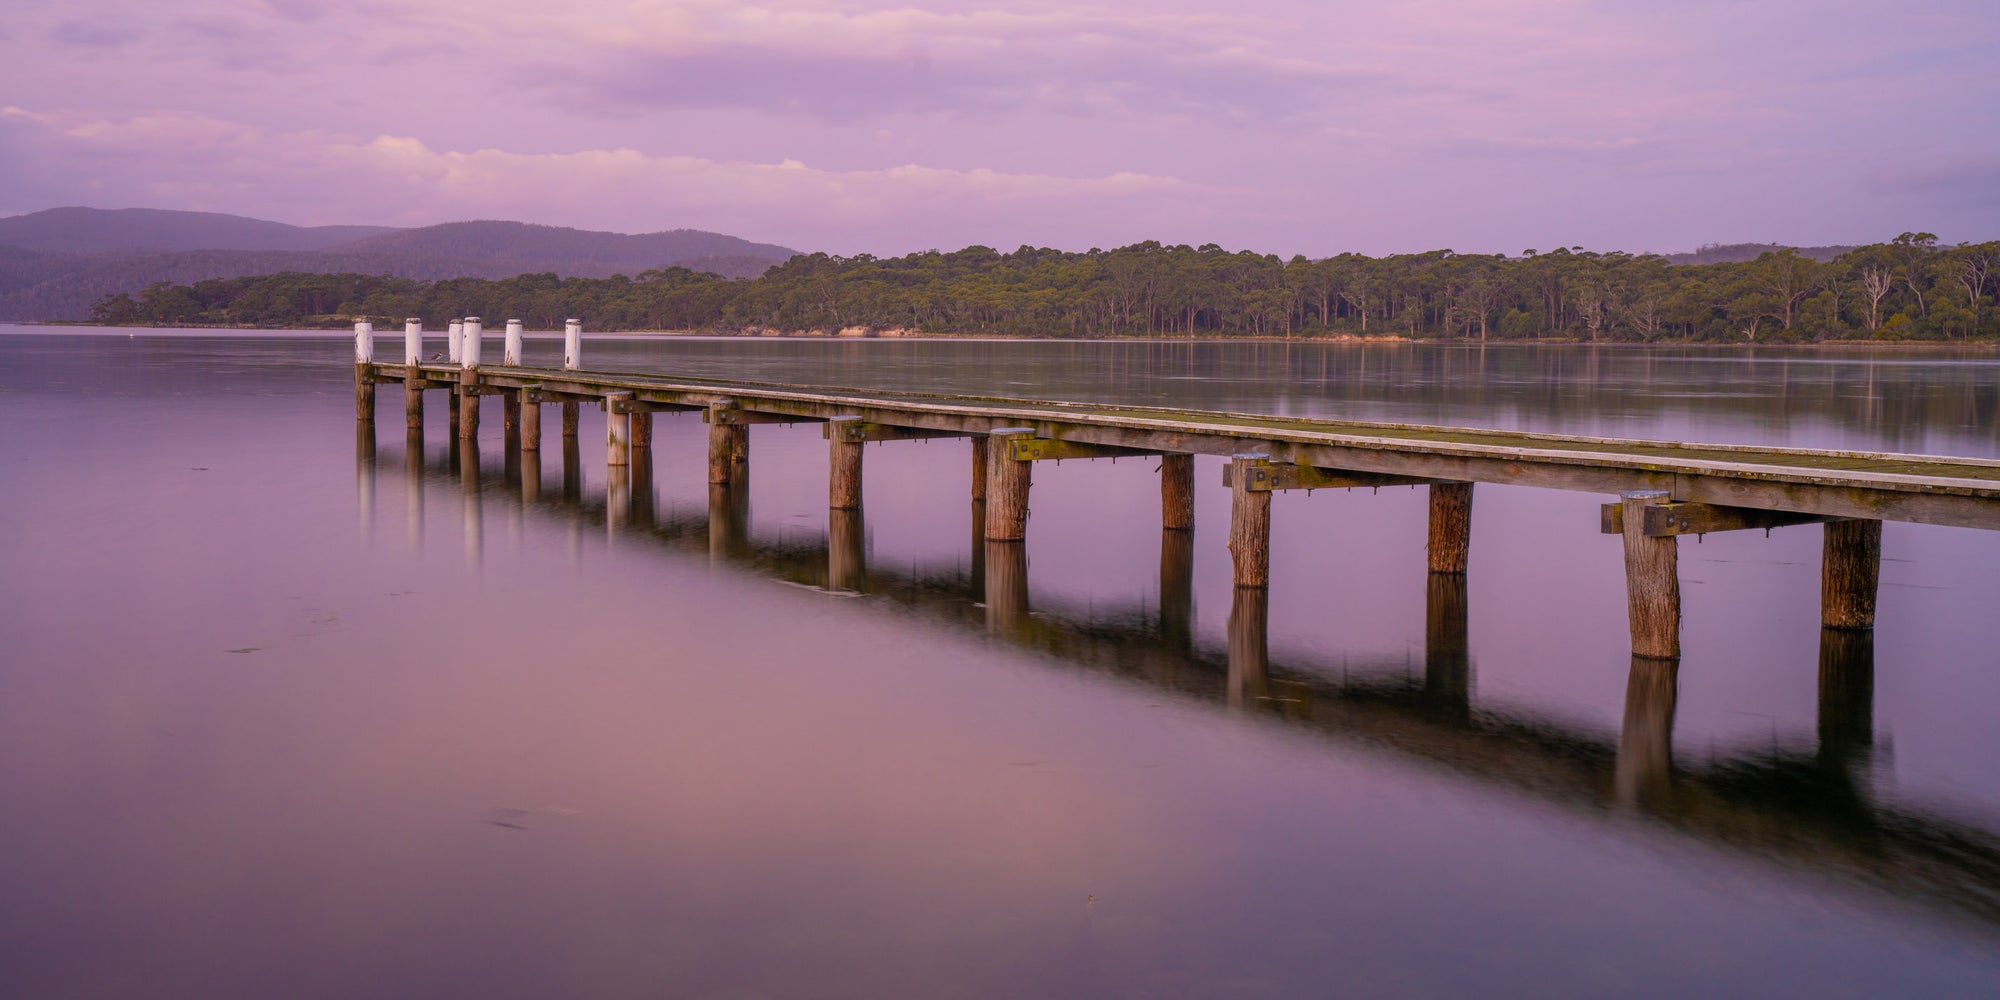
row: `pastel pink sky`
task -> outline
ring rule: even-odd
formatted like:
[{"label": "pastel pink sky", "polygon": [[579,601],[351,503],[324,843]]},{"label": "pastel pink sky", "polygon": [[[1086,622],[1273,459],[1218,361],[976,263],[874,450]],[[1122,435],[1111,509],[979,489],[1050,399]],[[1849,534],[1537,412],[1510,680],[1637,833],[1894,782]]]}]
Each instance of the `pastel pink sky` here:
[{"label": "pastel pink sky", "polygon": [[1029,244],[1081,249],[1152,239],[1321,256],[1348,250],[1690,249],[1703,242],[1851,243],[1928,229],[1949,242],[2000,238],[2000,24],[1990,0],[1517,0],[1026,3],[711,2],[707,0],[12,0],[0,29],[0,215],[73,204],[224,211],[301,224],[415,224],[488,217],[636,233],[689,226],[839,254]]}]

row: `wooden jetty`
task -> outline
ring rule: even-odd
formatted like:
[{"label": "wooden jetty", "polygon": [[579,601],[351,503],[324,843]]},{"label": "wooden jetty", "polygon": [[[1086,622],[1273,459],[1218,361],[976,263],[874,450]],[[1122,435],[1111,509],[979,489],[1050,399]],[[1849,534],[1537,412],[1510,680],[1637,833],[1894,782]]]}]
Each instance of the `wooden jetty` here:
[{"label": "wooden jetty", "polygon": [[500,395],[508,453],[539,452],[542,404],[560,405],[565,442],[577,437],[579,405],[593,403],[607,411],[606,459],[613,483],[628,481],[634,452],[649,449],[654,411],[700,411],[709,427],[708,482],[727,491],[747,475],[751,425],[820,422],[829,443],[829,508],[854,511],[862,501],[863,443],[963,436],[973,442],[970,494],[984,505],[983,537],[1004,544],[1024,541],[1036,461],[1159,455],[1163,530],[1192,531],[1193,455],[1226,455],[1225,481],[1233,491],[1229,548],[1238,589],[1268,587],[1272,491],[1407,485],[1429,489],[1428,566],[1434,574],[1467,572],[1474,485],[1497,483],[1616,494],[1602,509],[1601,530],[1623,536],[1633,655],[1663,660],[1679,657],[1681,620],[1677,556],[1679,535],[1823,523],[1822,624],[1835,629],[1873,628],[1883,520],[2000,529],[2000,461],[1918,455],[1700,444],[1188,410],[603,372],[582,368],[581,323],[568,322],[562,368],[523,366],[520,324],[509,321],[500,366],[482,367],[482,324],[477,317],[453,322],[447,332],[447,361],[425,362],[421,322],[406,322],[402,364],[376,363],[372,325],[356,324],[356,416],[372,439],[377,384],[403,383],[408,430],[422,432],[426,391],[449,393],[451,421],[459,438],[477,438],[482,396]]},{"label": "wooden jetty", "polygon": [[[528,451],[504,472],[481,467],[474,442],[455,442],[441,464],[427,465],[422,437],[407,439],[403,469],[412,509],[411,542],[420,545],[423,496],[454,479],[464,495],[468,551],[476,549],[482,497],[511,498],[521,513],[568,525],[575,539],[590,525],[618,543],[708,559],[742,572],[829,592],[858,591],[883,604],[1048,657],[1052,663],[1242,715],[1561,809],[1588,822],[1637,827],[1799,875],[1926,909],[1977,933],[2000,936],[2000,830],[1883,794],[1873,714],[1874,638],[1867,630],[1824,628],[1820,631],[1817,719],[1811,734],[1776,732],[1743,744],[1712,744],[1677,757],[1673,743],[1678,661],[1631,657],[1622,720],[1609,730],[1473,698],[1466,575],[1429,574],[1422,653],[1415,657],[1273,658],[1267,644],[1268,590],[1235,588],[1224,643],[1201,642],[1192,631],[1192,532],[1163,528],[1158,600],[1122,604],[1043,597],[1031,601],[1024,545],[986,540],[983,504],[971,504],[969,547],[930,564],[867,564],[860,510],[831,510],[825,535],[794,531],[752,538],[742,491],[711,485],[706,509],[662,510],[645,491],[645,454],[634,451],[631,493],[583,494],[577,474],[583,457],[574,439],[562,449],[562,491],[541,494],[539,455]],[[379,458],[369,449],[358,469],[371,479]]]}]

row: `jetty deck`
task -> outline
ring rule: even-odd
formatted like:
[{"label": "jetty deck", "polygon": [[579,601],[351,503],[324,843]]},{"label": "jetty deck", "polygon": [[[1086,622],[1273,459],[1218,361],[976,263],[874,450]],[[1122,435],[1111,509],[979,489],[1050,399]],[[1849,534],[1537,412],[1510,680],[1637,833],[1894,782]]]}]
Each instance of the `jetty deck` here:
[{"label": "jetty deck", "polygon": [[405,386],[407,428],[422,433],[425,392],[449,392],[451,419],[458,437],[477,437],[482,397],[501,396],[507,449],[526,452],[541,448],[541,406],[560,405],[564,438],[576,437],[578,407],[588,402],[606,409],[606,462],[615,488],[636,450],[650,449],[652,412],[698,410],[709,425],[709,483],[727,490],[747,473],[751,425],[810,422],[824,424],[829,446],[829,508],[852,511],[861,505],[863,443],[957,436],[972,439],[971,497],[984,507],[984,538],[998,543],[1024,540],[1034,461],[1159,455],[1163,530],[1193,530],[1193,455],[1226,455],[1225,481],[1233,491],[1229,546],[1238,588],[1268,587],[1272,491],[1408,485],[1430,489],[1428,568],[1436,574],[1466,571],[1474,485],[1495,483],[1616,495],[1601,511],[1601,531],[1623,535],[1634,655],[1678,658],[1681,617],[1676,553],[1678,535],[1815,523],[1825,524],[1821,623],[1829,628],[1870,629],[1874,623],[1883,520],[2000,530],[2000,461],[1957,457],[1670,442],[1091,403],[896,391],[587,370],[581,364],[581,325],[571,322],[561,368],[523,366],[519,323],[510,321],[501,366],[481,366],[478,321],[470,318],[449,340],[454,361],[423,363],[421,323],[406,326],[404,364],[374,363],[372,326],[357,324],[355,383],[358,419],[373,433],[375,386],[394,382]]}]

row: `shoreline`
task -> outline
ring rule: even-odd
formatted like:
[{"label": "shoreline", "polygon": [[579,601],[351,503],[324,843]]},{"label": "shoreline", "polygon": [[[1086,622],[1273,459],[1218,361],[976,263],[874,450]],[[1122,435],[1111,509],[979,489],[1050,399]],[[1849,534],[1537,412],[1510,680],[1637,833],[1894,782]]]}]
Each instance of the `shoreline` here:
[{"label": "shoreline", "polygon": [[[1188,337],[1133,336],[1069,337],[1016,334],[973,334],[900,331],[888,334],[819,333],[804,331],[738,333],[670,330],[591,331],[586,327],[586,337],[729,340],[774,340],[840,342],[926,341],[1199,344],[1255,343],[1260,344],[1396,346],[1440,346],[1474,348],[1553,347],[1585,347],[1619,349],[1710,349],[1738,351],[1748,349],[1831,351],[1862,350],[1918,351],[1961,350],[2000,352],[2000,340],[1951,341],[1937,340],[1866,340],[1723,342],[1666,340],[1648,341],[1593,341],[1564,338],[1477,340],[1343,334],[1302,336],[1240,335]],[[0,327],[11,327],[110,333],[134,331],[244,334],[255,333],[294,333],[352,336],[351,329],[340,327],[189,326],[132,326],[66,321],[20,322],[0,322]],[[527,337],[562,337],[560,330],[528,330]],[[401,335],[399,330],[378,331],[378,336]]]}]

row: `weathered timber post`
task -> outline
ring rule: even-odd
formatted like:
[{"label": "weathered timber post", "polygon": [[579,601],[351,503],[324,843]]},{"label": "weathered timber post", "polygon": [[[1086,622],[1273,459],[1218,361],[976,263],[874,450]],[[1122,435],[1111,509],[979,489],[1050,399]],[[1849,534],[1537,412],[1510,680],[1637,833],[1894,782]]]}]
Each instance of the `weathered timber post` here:
[{"label": "weathered timber post", "polygon": [[1186,649],[1192,642],[1194,539],[1191,531],[1167,528],[1162,530],[1159,575],[1159,627],[1161,636],[1175,648]]},{"label": "weathered timber post", "polygon": [[413,373],[415,368],[411,368],[412,374],[406,375],[404,386],[406,417],[406,431],[413,433],[420,439],[424,428],[424,381]]},{"label": "weathered timber post", "polygon": [[1250,489],[1250,468],[1268,461],[1268,456],[1260,452],[1233,455],[1230,481],[1232,490],[1232,518],[1228,549],[1232,556],[1235,587],[1265,588],[1269,583],[1269,548],[1272,495],[1270,491],[1254,491]]},{"label": "weathered timber post", "polygon": [[1667,491],[1630,491],[1621,495],[1625,559],[1632,652],[1635,656],[1669,659],[1678,658],[1681,608],[1677,569],[1677,540],[1676,536],[1650,537],[1644,532],[1645,508],[1670,502]]},{"label": "weathered timber post", "polygon": [[652,445],[653,415],[652,410],[642,405],[637,405],[630,413],[631,444],[635,452],[649,451]]},{"label": "weathered timber post", "polygon": [[1194,456],[1190,454],[1167,454],[1162,456],[1161,472],[1162,528],[1170,530],[1190,531],[1194,529]]},{"label": "weathered timber post", "polygon": [[865,577],[865,529],[862,510],[858,508],[836,508],[829,511],[828,543],[829,547],[828,589],[835,591],[861,592]]},{"label": "weathered timber post", "polygon": [[563,368],[567,370],[575,370],[581,367],[580,351],[582,326],[580,319],[567,319],[565,326],[565,351]]},{"label": "weathered timber post", "polygon": [[573,440],[578,437],[580,416],[580,404],[573,400],[561,403],[561,424],[562,436],[567,440]]},{"label": "weathered timber post", "polygon": [[1024,541],[1029,508],[1032,462],[1014,459],[1009,445],[1016,437],[1033,436],[1032,428],[999,428],[991,431],[987,438],[986,487],[986,539],[994,541]]},{"label": "weathered timber post", "polygon": [[605,404],[607,435],[607,466],[621,468],[629,465],[630,455],[630,413],[624,407],[633,397],[632,392],[613,392],[606,395]]},{"label": "weathered timber post", "polygon": [[522,320],[510,319],[506,321],[503,345],[502,366],[517,367],[521,365],[523,328]]},{"label": "weathered timber post", "polygon": [[710,404],[705,416],[709,426],[709,483],[721,485],[738,485],[747,478],[749,439],[747,423],[737,418],[733,401],[721,400]]},{"label": "weathered timber post", "polygon": [[540,390],[524,388],[519,391],[519,404],[521,408],[521,450],[534,452],[539,451],[541,444],[541,406],[538,394]]},{"label": "weathered timber post", "polygon": [[630,468],[632,485],[632,525],[642,529],[651,529],[657,525],[653,476],[652,458],[650,448],[637,447],[635,442]]},{"label": "weathered timber post", "polygon": [[989,538],[984,544],[984,593],[987,629],[993,634],[1007,636],[1017,635],[1024,629],[1029,619],[1028,565],[1025,545],[1017,541],[995,540]]},{"label": "weathered timber post", "polygon": [[454,319],[448,324],[447,333],[447,361],[452,364],[460,364],[462,357],[462,351],[464,324],[462,319]]},{"label": "weathered timber post", "polygon": [[1874,625],[1880,569],[1882,521],[1869,519],[1826,522],[1824,529],[1822,584],[1822,624],[1826,627],[1840,629],[1871,629]]},{"label": "weathered timber post", "polygon": [[460,361],[463,369],[475,371],[480,367],[483,335],[483,327],[479,317],[467,317],[464,321],[461,343],[461,352]]},{"label": "weathered timber post", "polygon": [[1467,580],[1463,573],[1433,572],[1427,575],[1425,665],[1424,695],[1454,718],[1465,719],[1470,713],[1470,675]]},{"label": "weathered timber post", "polygon": [[459,435],[461,439],[476,439],[479,431],[479,417],[480,397],[478,391],[482,330],[479,317],[466,317],[462,331],[460,358],[461,371],[459,395]]},{"label": "weathered timber post", "polygon": [[1474,483],[1466,482],[1432,483],[1429,488],[1428,565],[1430,573],[1462,574],[1466,572],[1471,528],[1471,513]]},{"label": "weathered timber post", "polygon": [[855,432],[861,420],[857,417],[835,417],[827,423],[827,434],[829,445],[829,508],[841,511],[859,509],[862,504],[864,443]]},{"label": "weathered timber post", "polygon": [[448,439],[455,442],[459,436],[461,424],[461,407],[456,388],[448,385],[445,391],[448,414]]},{"label": "weathered timber post", "polygon": [[422,343],[423,324],[420,318],[406,318],[404,330],[404,365],[411,370],[407,376],[415,377],[414,368],[422,363]]},{"label": "weathered timber post", "polygon": [[504,446],[509,453],[520,451],[520,441],[523,406],[520,391],[506,393],[502,398],[503,418],[503,438]]},{"label": "weathered timber post", "polygon": [[375,417],[375,384],[373,380],[373,332],[372,323],[363,321],[355,323],[355,388],[356,420],[372,424]]},{"label": "weathered timber post", "polygon": [[971,439],[972,468],[971,485],[971,497],[974,502],[983,504],[987,498],[987,487],[989,439],[984,436],[975,436]]},{"label": "weathered timber post", "polygon": [[1627,807],[1658,800],[1671,787],[1672,731],[1676,707],[1678,661],[1635,654],[1631,661],[1623,720],[1615,766],[1615,799]]},{"label": "weathered timber post", "polygon": [[[1234,590],[1228,626],[1228,656],[1226,699],[1229,706],[1241,708],[1266,699],[1268,683],[1268,589],[1261,587],[1240,587]],[[1262,495],[1268,500],[1269,492]]]}]

